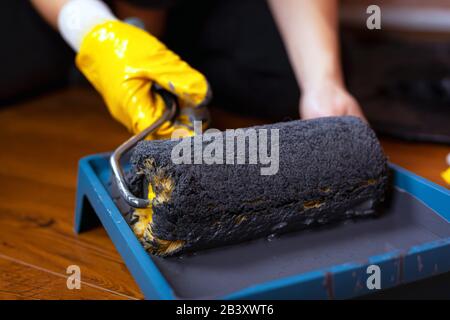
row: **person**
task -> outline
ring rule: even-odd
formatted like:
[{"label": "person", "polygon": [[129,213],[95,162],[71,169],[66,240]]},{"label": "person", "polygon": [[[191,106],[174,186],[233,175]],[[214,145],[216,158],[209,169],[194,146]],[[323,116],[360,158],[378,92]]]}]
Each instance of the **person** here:
[{"label": "person", "polygon": [[[158,95],[147,94],[155,83],[176,95],[182,107],[195,108],[205,105],[214,91],[214,104],[245,114],[275,118],[294,117],[297,113],[304,119],[327,116],[353,115],[363,117],[360,106],[346,88],[340,61],[337,14],[338,0],[221,0],[209,1],[139,0],[117,1],[83,0],[31,0],[32,5],[52,28],[59,31],[65,41],[76,53],[76,65],[103,97],[112,115],[134,133],[141,131],[163,113],[164,103]],[[22,55],[31,54],[26,50],[10,50],[9,60],[16,60],[5,74],[10,82],[0,94],[9,97],[23,93],[27,77],[40,84],[38,74],[59,80],[62,68],[57,68],[57,64],[66,66],[69,59],[53,52],[66,50],[59,44],[40,56],[44,58],[30,66]],[[119,20],[125,15],[140,18],[148,32]],[[31,37],[21,30],[9,33],[10,43],[22,43]],[[43,51],[46,44],[58,42],[53,39],[39,42],[33,50]],[[165,137],[173,131],[166,125],[157,134]],[[173,51],[167,48],[158,38],[163,39]],[[186,120],[179,118],[177,124],[186,124]],[[13,13],[9,19],[18,19]],[[2,61],[7,65],[8,57]]]}]

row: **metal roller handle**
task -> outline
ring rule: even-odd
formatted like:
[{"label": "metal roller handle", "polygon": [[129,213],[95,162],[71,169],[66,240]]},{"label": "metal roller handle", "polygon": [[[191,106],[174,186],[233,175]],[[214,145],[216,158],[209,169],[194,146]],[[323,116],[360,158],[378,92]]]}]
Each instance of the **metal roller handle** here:
[{"label": "metal roller handle", "polygon": [[177,100],[173,94],[163,89],[158,88],[154,90],[155,93],[160,94],[164,101],[166,106],[166,109],[162,116],[146,129],[127,140],[114,151],[110,157],[110,163],[114,177],[121,195],[126,202],[131,206],[135,208],[145,208],[149,207],[151,203],[148,199],[144,199],[134,196],[128,188],[125,180],[124,173],[120,164],[120,161],[123,155],[132,148],[140,141],[144,139],[150,134],[154,132],[163,124],[167,121],[171,121],[174,119],[177,109]]}]

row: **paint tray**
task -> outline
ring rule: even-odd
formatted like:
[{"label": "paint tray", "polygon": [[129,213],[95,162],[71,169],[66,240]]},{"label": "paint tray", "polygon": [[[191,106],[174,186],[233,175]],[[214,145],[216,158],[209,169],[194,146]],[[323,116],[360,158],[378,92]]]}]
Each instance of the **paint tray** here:
[{"label": "paint tray", "polygon": [[368,278],[367,267],[376,264],[380,269],[381,289],[387,289],[450,271],[450,191],[395,165],[390,164],[394,187],[391,193],[390,206],[377,218],[372,218],[346,221],[335,225],[290,233],[268,239],[260,239],[185,255],[179,257],[161,258],[147,254],[124,219],[131,209],[122,206],[112,187],[108,153],[84,157],[79,163],[77,198],[74,229],[78,233],[102,223],[140,288],[147,299],[343,299],[365,295],[372,292],[366,284]]}]

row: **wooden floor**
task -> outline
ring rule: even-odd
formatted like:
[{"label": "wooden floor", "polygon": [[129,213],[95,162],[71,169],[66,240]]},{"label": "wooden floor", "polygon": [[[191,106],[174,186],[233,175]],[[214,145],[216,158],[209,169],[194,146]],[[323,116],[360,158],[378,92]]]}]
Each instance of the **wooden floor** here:
[{"label": "wooden floor", "polygon": [[[122,260],[103,229],[99,228],[77,236],[72,232],[76,184],[77,160],[85,155],[112,150],[129,136],[123,127],[110,118],[101,100],[91,89],[76,88],[61,91],[16,105],[0,108],[0,145],[2,149],[0,156],[0,299],[142,299],[142,295]],[[405,143],[390,139],[383,141],[383,145],[392,162],[397,163],[439,184],[444,184],[439,173],[445,169],[445,156],[450,150],[449,146]],[[259,121],[239,120],[216,110],[214,114],[216,121],[215,126],[222,129],[226,127],[241,127]],[[68,290],[66,284],[68,265],[79,265],[82,282],[80,290]]]}]

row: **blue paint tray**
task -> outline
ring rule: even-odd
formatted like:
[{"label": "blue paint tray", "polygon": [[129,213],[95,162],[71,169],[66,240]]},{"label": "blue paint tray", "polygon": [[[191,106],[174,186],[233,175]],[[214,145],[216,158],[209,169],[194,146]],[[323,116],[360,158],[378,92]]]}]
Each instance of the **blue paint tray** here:
[{"label": "blue paint tray", "polygon": [[395,165],[390,165],[394,184],[389,207],[380,217],[347,221],[333,226],[285,234],[273,240],[261,239],[203,251],[179,257],[161,258],[149,255],[143,248],[124,219],[129,209],[120,206],[120,197],[115,197],[112,188],[108,154],[99,154],[82,158],[79,163],[75,231],[80,232],[101,222],[121,255],[134,278],[147,299],[322,299],[332,298],[339,299],[355,297],[371,293],[366,284],[368,276],[367,267],[376,264],[380,269],[382,290],[450,271],[450,191],[413,174]]}]

